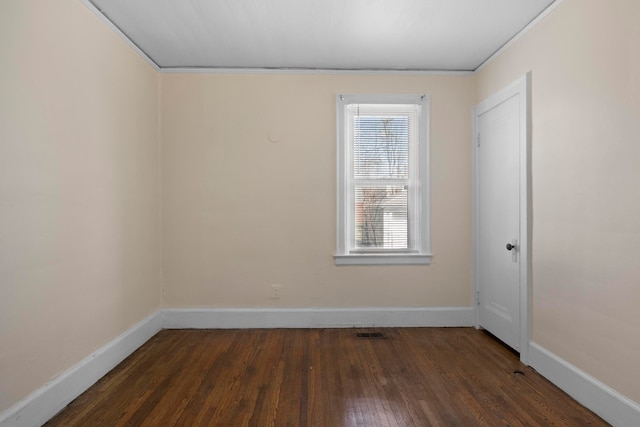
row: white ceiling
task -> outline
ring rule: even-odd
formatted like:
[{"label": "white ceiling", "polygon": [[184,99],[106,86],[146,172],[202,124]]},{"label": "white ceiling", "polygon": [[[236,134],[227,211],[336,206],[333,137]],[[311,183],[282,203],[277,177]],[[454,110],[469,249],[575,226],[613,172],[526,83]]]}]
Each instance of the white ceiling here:
[{"label": "white ceiling", "polygon": [[253,68],[351,70],[414,70],[473,71],[555,1],[553,0],[86,0],[93,5],[160,68]]}]

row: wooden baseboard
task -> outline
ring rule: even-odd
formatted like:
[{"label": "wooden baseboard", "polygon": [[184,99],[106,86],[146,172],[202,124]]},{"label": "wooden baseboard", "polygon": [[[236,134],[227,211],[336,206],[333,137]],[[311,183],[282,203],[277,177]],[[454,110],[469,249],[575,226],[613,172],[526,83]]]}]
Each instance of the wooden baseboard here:
[{"label": "wooden baseboard", "polygon": [[32,427],[42,425],[137,349],[153,336],[161,330],[161,317],[160,312],[156,312],[131,328],[107,344],[25,398],[0,414],[0,427]]},{"label": "wooden baseboard", "polygon": [[165,309],[162,313],[162,326],[166,329],[192,328],[197,329],[266,328],[340,328],[363,327],[468,327],[473,325],[473,316],[474,312],[472,307],[366,307],[355,308],[263,308],[247,309],[243,308],[197,309]]},{"label": "wooden baseboard", "polygon": [[580,403],[588,408],[612,425],[622,427],[633,427],[640,426],[640,405],[624,396],[558,356],[536,343],[531,342],[529,348],[529,364],[550,381],[570,395]]}]

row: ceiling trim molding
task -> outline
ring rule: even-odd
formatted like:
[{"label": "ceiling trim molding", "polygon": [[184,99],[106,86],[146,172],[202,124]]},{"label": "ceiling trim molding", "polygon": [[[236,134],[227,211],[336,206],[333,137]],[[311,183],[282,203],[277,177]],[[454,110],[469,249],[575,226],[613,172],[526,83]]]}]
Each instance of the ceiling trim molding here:
[{"label": "ceiling trim molding", "polygon": [[135,43],[117,26],[90,0],[79,0],[110,29],[116,33],[121,39],[141,57],[156,71],[163,74],[179,74],[183,73],[206,74],[288,74],[343,75],[407,75],[430,76],[466,76],[475,75],[492,62],[561,4],[565,0],[556,0],[538,15],[521,30],[498,49],[473,70],[430,70],[398,69],[325,69],[303,68],[257,68],[209,67],[161,67]]},{"label": "ceiling trim molding", "polygon": [[561,4],[565,0],[556,0],[539,14],[521,30],[498,49],[474,70],[474,74],[477,73],[487,66],[503,53],[506,50],[518,41],[523,36]]},{"label": "ceiling trim molding", "polygon": [[445,76],[469,76],[474,74],[474,71],[460,70],[412,70],[390,69],[326,69],[304,68],[252,68],[198,67],[159,67],[158,72],[165,74],[178,74],[182,73],[209,74],[299,74],[332,75],[422,75]]},{"label": "ceiling trim molding", "polygon": [[79,0],[109,28],[114,32],[130,47],[140,56],[156,71],[160,71],[159,65],[143,51],[118,27],[99,9],[93,4],[91,0]]}]

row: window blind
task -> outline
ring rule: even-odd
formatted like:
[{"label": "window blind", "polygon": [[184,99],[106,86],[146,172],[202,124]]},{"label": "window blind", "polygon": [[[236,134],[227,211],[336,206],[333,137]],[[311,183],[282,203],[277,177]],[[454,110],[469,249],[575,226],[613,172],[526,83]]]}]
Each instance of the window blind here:
[{"label": "window blind", "polygon": [[345,108],[350,160],[350,171],[347,178],[350,203],[350,242],[351,252],[400,251],[407,252],[415,250],[418,224],[417,218],[419,214],[417,200],[419,193],[419,129],[420,105],[412,104],[349,104]]}]

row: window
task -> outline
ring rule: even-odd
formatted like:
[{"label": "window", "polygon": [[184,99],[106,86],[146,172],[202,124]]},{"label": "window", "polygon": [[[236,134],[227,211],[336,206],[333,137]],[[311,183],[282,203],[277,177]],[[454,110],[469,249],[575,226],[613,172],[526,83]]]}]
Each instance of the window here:
[{"label": "window", "polygon": [[338,211],[336,264],[429,264],[431,260],[429,223],[428,146],[428,117],[429,99],[424,95],[338,95],[337,100],[338,181]]}]

